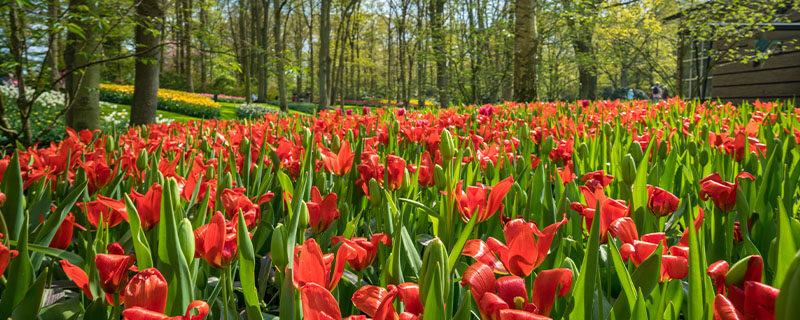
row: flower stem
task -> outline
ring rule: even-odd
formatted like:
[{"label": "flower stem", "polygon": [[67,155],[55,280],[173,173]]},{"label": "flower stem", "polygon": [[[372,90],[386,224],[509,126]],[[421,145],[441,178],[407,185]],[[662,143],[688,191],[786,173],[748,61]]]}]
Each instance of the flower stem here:
[{"label": "flower stem", "polygon": [[224,286],[222,291],[223,299],[224,312],[225,314],[223,319],[228,320],[229,309],[228,300],[228,287],[227,283],[228,283],[227,271],[229,267],[224,270],[223,269],[221,276],[222,285]]},{"label": "flower stem", "polygon": [[110,320],[111,319],[119,319],[120,317],[120,297],[119,293],[114,293],[113,296],[113,304],[111,316]]}]

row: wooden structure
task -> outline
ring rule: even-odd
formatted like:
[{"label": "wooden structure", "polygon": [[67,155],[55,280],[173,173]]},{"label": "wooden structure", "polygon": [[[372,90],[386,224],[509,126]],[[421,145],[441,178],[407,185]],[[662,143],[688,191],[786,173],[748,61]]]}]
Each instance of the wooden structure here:
[{"label": "wooden structure", "polygon": [[719,100],[735,102],[760,100],[764,101],[797,99],[800,95],[800,13],[793,13],[788,16],[792,22],[782,23],[773,23],[771,30],[739,44],[739,48],[769,52],[767,59],[752,63],[729,62],[716,62],[710,72],[704,72],[712,60],[708,55],[709,49],[719,49],[715,43],[681,37],[678,54],[677,87],[678,93],[684,98],[691,99],[695,98]]}]

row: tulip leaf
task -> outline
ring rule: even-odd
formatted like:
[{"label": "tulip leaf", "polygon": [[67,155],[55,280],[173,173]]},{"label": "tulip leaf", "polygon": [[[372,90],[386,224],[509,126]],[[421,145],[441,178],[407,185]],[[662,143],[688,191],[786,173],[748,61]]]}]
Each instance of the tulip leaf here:
[{"label": "tulip leaf", "polygon": [[458,238],[448,257],[449,271],[452,273],[464,247],[466,242],[471,235],[477,220],[477,214],[474,214],[470,219],[464,229],[462,229],[461,233]]},{"label": "tulip leaf", "polygon": [[609,237],[608,243],[614,266],[622,288],[621,296],[618,297],[612,309],[617,318],[623,319],[627,317],[621,316],[624,312],[618,311],[624,307],[616,305],[619,303],[628,302],[624,309],[626,309],[629,314],[631,311],[630,307],[635,305],[637,297],[633,281],[621,258],[619,251],[614,241]]},{"label": "tulip leaf", "polygon": [[782,283],[794,256],[797,251],[797,245],[794,241],[794,237],[792,234],[792,230],[787,212],[782,200],[778,200],[779,206],[777,236],[777,257],[775,267],[775,276],[773,282],[774,286],[779,287]]},{"label": "tulip leaf", "polygon": [[689,307],[687,319],[699,319],[703,318],[704,299],[703,276],[705,271],[702,266],[700,251],[701,250],[697,233],[693,225],[694,218],[692,212],[695,210],[687,210],[685,218],[686,224],[689,230],[689,270],[688,301]]},{"label": "tulip leaf", "polygon": [[[588,244],[580,270],[581,271],[577,279],[573,295],[575,306],[569,318],[580,319],[600,319],[599,310],[595,308],[595,286],[597,282],[599,246],[600,235],[599,234],[599,227],[600,223],[592,223]],[[596,216],[601,215],[599,203],[598,202]]]},{"label": "tulip leaf", "polygon": [[2,208],[2,213],[8,229],[8,237],[15,240],[19,238],[23,228],[23,222],[25,219],[25,198],[18,154],[15,152],[11,158],[0,183],[0,189],[6,196],[6,202]]},{"label": "tulip leaf", "polygon": [[775,319],[789,319],[800,313],[800,303],[796,303],[800,298],[800,251],[798,251],[794,257],[784,276],[783,282],[777,287],[780,291],[775,302]]},{"label": "tulip leaf", "polygon": [[653,139],[651,139],[646,149],[642,158],[636,167],[637,169],[633,185],[632,198],[632,213],[637,229],[644,233],[649,232],[648,216],[646,212],[646,206],[648,199],[647,185],[648,167],[651,151],[656,143]]},{"label": "tulip leaf", "polygon": [[255,282],[255,256],[252,243],[248,235],[248,231],[246,225],[241,209],[238,214],[238,225],[237,234],[239,265],[239,275],[246,304],[247,319],[262,319],[259,304],[259,300]]},{"label": "tulip leaf", "polygon": [[414,243],[409,234],[404,224],[401,228],[401,236],[404,243],[403,248],[402,248],[406,255],[411,269],[411,274],[417,274],[421,268],[422,264],[422,260],[418,252],[414,246]]},{"label": "tulip leaf", "polygon": [[99,297],[94,300],[87,308],[83,318],[85,319],[100,320],[104,320],[108,319],[108,310],[106,304],[105,297]]},{"label": "tulip leaf", "polygon": [[58,205],[55,212],[51,214],[42,226],[42,227],[37,233],[35,243],[44,246],[49,245],[56,233],[58,228],[73,207],[78,198],[83,194],[87,186],[87,182],[85,181],[75,186],[71,190]]},{"label": "tulip leaf", "polygon": [[648,319],[647,311],[647,307],[642,293],[641,288],[637,288],[638,292],[632,312],[631,319]]},{"label": "tulip leaf", "polygon": [[181,314],[185,311],[192,299],[192,281],[189,270],[188,264],[181,248],[181,244],[179,239],[177,223],[175,213],[176,208],[175,203],[177,199],[173,199],[177,191],[177,183],[174,178],[169,178],[166,182],[162,196],[161,203],[160,230],[164,229],[163,236],[159,231],[159,245],[164,244],[168,260],[163,262],[167,263],[171,268],[177,282],[174,287],[178,290],[173,297],[173,301],[166,303],[172,306],[171,314]]},{"label": "tulip leaf", "polygon": [[417,201],[405,198],[399,198],[398,200],[409,204],[415,207],[420,209],[428,215],[434,217],[438,218],[440,214],[428,206]]},{"label": "tulip leaf", "polygon": [[48,274],[50,269],[46,268],[38,278],[28,290],[20,304],[15,308],[12,314],[12,319],[35,319],[39,312],[44,294],[44,290]]},{"label": "tulip leaf", "polygon": [[464,294],[462,298],[462,302],[452,319],[455,320],[470,320],[471,318],[472,304],[473,300],[471,290],[464,290]]},{"label": "tulip leaf", "polygon": [[68,320],[76,318],[76,316],[84,311],[81,301],[81,296],[77,296],[67,300],[42,308],[38,316],[39,320]]},{"label": "tulip leaf", "polygon": [[143,270],[153,267],[153,262],[148,241],[146,235],[141,227],[141,223],[138,212],[128,195],[124,195],[124,196],[129,224],[130,232],[136,256],[136,262],[138,267]]},{"label": "tulip leaf", "polygon": [[7,319],[11,314],[14,309],[23,299],[27,291],[34,276],[34,271],[31,262],[28,247],[28,216],[23,214],[22,227],[16,249],[19,253],[15,258],[11,259],[10,265],[5,273],[14,276],[9,276],[7,284],[3,291],[0,301],[0,319]]}]

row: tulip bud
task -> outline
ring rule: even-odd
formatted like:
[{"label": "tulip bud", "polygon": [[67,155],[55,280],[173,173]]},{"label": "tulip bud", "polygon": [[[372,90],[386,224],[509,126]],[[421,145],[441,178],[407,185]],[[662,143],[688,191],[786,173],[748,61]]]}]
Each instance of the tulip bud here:
[{"label": "tulip bud", "polygon": [[249,154],[251,145],[250,140],[246,137],[242,139],[239,150],[240,154],[245,155]]},{"label": "tulip bud", "polygon": [[282,273],[288,264],[288,256],[286,247],[286,243],[288,235],[288,232],[283,224],[279,224],[273,231],[271,238],[271,249],[270,254],[274,264]]},{"label": "tulip bud", "polygon": [[644,155],[641,144],[637,141],[633,141],[629,148],[629,152],[633,157],[635,163],[640,163],[642,158],[644,157]]},{"label": "tulip bud", "polygon": [[303,130],[303,146],[305,147],[310,147],[313,140],[313,135],[308,127],[304,127]]},{"label": "tulip bud", "polygon": [[[751,259],[756,259],[761,260],[761,257],[756,255],[752,255],[743,258],[731,266],[725,278],[725,284],[728,285],[732,284],[741,285],[748,270]],[[761,263],[763,264],[763,260]]]},{"label": "tulip bud", "polygon": [[703,141],[708,141],[709,137],[709,129],[707,124],[703,124],[701,128],[701,135],[700,135]]},{"label": "tulip bud", "polygon": [[689,141],[688,146],[688,150],[690,155],[695,156],[697,153],[697,143],[694,141]]},{"label": "tulip bud", "polygon": [[658,152],[659,156],[661,159],[665,159],[667,157],[668,147],[667,142],[665,141],[661,141],[661,142],[659,145]]},{"label": "tulip bud", "polygon": [[201,149],[205,155],[211,154],[212,150],[212,149],[210,145],[207,140],[203,140],[203,141],[201,144]]},{"label": "tulip bud", "polygon": [[216,170],[215,170],[214,166],[208,166],[205,171],[205,179],[211,180],[209,179],[214,179]]},{"label": "tulip bud", "polygon": [[419,272],[419,279],[420,295],[421,301],[427,301],[427,296],[434,286],[440,286],[441,291],[446,298],[448,295],[449,285],[446,283],[449,278],[449,267],[446,249],[441,240],[437,237],[430,241],[425,251],[421,268]]},{"label": "tulip bud", "polygon": [[233,180],[232,176],[230,172],[226,172],[223,178],[222,182],[220,186],[220,190],[223,190],[233,188]]},{"label": "tulip bud", "polygon": [[456,148],[457,148],[452,135],[447,129],[443,129],[441,133],[440,138],[440,153],[445,162],[449,163],[453,156]]},{"label": "tulip bud", "polygon": [[139,154],[139,155],[136,160],[136,166],[138,170],[143,171],[147,169],[149,161],[148,156],[148,154],[145,149],[142,149]]},{"label": "tulip bud", "polygon": [[485,174],[488,180],[490,180],[494,179],[495,171],[495,167],[493,161],[489,160],[488,159],[486,163]]},{"label": "tulip bud", "polygon": [[446,183],[446,178],[444,170],[441,166],[437,164],[437,165],[434,166],[434,181],[438,190],[445,190],[447,182]]},{"label": "tulip bud", "polygon": [[178,237],[180,241],[181,250],[187,262],[191,262],[194,257],[195,249],[195,242],[194,235],[191,223],[187,218],[183,218],[178,225]]},{"label": "tulip bud", "polygon": [[588,147],[586,143],[581,143],[578,147],[578,155],[583,158],[588,157]]},{"label": "tulip bud", "polygon": [[113,139],[106,137],[105,139],[106,151],[111,152],[113,152],[116,148],[116,146],[115,139]]},{"label": "tulip bud", "polygon": [[377,181],[373,178],[371,178],[369,182],[368,188],[369,194],[369,200],[371,204],[375,207],[379,206],[381,203],[382,198],[382,194],[381,189]]},{"label": "tulip bud", "polygon": [[300,214],[299,219],[299,228],[301,229],[305,229],[309,224],[310,217],[308,209],[306,202],[303,201],[301,206],[300,207],[300,212],[299,212],[295,214]]},{"label": "tulip bud", "polygon": [[610,124],[609,123],[605,123],[603,129],[604,133],[606,137],[610,137],[611,136],[613,132],[612,133],[612,128]]},{"label": "tulip bud", "polygon": [[333,138],[331,142],[331,151],[338,153],[341,146],[341,141],[338,135],[333,135]]},{"label": "tulip bud", "polygon": [[634,160],[632,155],[629,153],[623,157],[621,165],[621,174],[624,182],[628,185],[633,185],[636,175],[637,168]]},{"label": "tulip bud", "polygon": [[407,192],[411,185],[411,174],[409,173],[407,168],[406,167],[403,177],[402,184],[400,190],[403,194]]},{"label": "tulip bud", "polygon": [[705,149],[701,151],[699,159],[701,166],[705,166],[708,163],[709,159],[709,154],[707,150],[708,149]]},{"label": "tulip bud", "polygon": [[543,157],[548,155],[552,152],[553,146],[554,141],[552,136],[548,136],[542,144],[541,147],[541,156]]}]

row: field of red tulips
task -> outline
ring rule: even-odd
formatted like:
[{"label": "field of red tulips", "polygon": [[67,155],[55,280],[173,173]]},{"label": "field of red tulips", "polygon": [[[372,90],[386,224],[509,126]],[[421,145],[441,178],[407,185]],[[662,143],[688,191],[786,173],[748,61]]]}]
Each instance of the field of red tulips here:
[{"label": "field of red tulips", "polygon": [[161,124],[107,133],[69,130],[62,142],[9,151],[0,161],[0,234],[0,319],[332,319],[790,319],[800,314],[800,234],[798,182],[800,178],[800,110],[789,104],[727,104],[690,102],[674,99],[653,104],[645,101],[509,104],[423,110],[369,109],[349,114],[334,110],[307,117],[272,114],[253,122],[214,121]]}]

